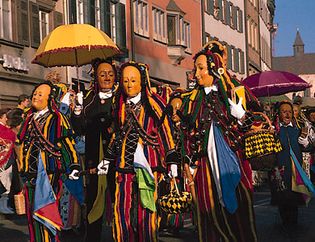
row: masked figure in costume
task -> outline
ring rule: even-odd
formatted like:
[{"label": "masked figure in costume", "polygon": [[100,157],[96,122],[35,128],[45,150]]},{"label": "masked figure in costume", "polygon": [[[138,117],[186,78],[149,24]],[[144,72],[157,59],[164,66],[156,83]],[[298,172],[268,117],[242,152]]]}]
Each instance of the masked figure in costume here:
[{"label": "masked figure in costume", "polygon": [[242,96],[236,104],[231,99],[231,93],[235,87],[226,70],[223,57],[224,47],[216,42],[206,46],[194,56],[195,74],[198,83],[193,90],[183,95],[183,102],[181,110],[184,116],[180,122],[185,134],[183,142],[184,146],[184,162],[190,164],[191,168],[195,168],[193,172],[196,194],[199,241],[208,242],[226,241],[245,242],[257,241],[253,206],[252,201],[250,172],[248,162],[242,159],[242,135],[252,124],[252,115],[242,107]]},{"label": "masked figure in costume", "polygon": [[115,112],[115,136],[113,140],[113,147],[109,149],[105,159],[99,166],[98,174],[102,175],[107,172],[109,162],[115,162],[116,172],[115,180],[116,184],[115,197],[113,231],[113,236],[116,241],[134,242],[139,241],[157,241],[158,224],[156,211],[157,187],[157,182],[161,175],[161,172],[168,168],[173,176],[177,176],[177,168],[178,156],[174,149],[175,145],[173,139],[170,121],[167,117],[160,126],[159,122],[165,105],[162,99],[158,95],[151,93],[150,88],[149,77],[146,65],[133,62],[128,62],[121,66],[121,75],[120,92],[117,99],[117,108]]},{"label": "masked figure in costume", "polygon": [[84,99],[78,94],[79,105],[77,105],[72,116],[72,122],[75,128],[76,134],[85,136],[85,169],[91,171],[87,178],[86,191],[87,217],[87,226],[86,241],[101,241],[102,217],[105,209],[104,205],[106,199],[109,209],[105,211],[111,213],[111,199],[105,198],[110,198],[110,193],[113,197],[113,190],[111,193],[106,188],[110,186],[111,181],[115,180],[111,177],[112,173],[110,172],[107,177],[103,176],[97,176],[96,169],[100,161],[104,158],[104,154],[107,149],[111,135],[112,115],[116,74],[116,70],[111,61],[97,60],[93,63],[94,74],[95,78],[94,87],[89,91]]},{"label": "masked figure in costume", "polygon": [[72,129],[67,119],[58,110],[55,100],[57,98],[58,88],[49,82],[45,82],[38,85],[34,90],[32,94],[32,107],[28,113],[18,136],[20,144],[20,158],[18,166],[24,183],[26,202],[26,206],[30,237],[30,242],[51,241],[59,241],[58,232],[63,226],[58,207],[59,206],[60,190],[63,183],[70,184],[69,179],[74,182],[73,186],[78,180],[79,166],[72,136]]},{"label": "masked figure in costume", "polygon": [[302,156],[302,151],[310,151],[312,148],[308,137],[303,135],[293,119],[293,105],[289,102],[284,101],[280,103],[278,113],[275,119],[274,125],[278,134],[283,149],[277,154],[276,165],[275,169],[270,174],[272,198],[271,203],[278,206],[280,216],[285,229],[293,230],[298,223],[298,206],[307,205],[311,198],[315,193],[315,188],[309,178],[307,170],[303,167]]}]

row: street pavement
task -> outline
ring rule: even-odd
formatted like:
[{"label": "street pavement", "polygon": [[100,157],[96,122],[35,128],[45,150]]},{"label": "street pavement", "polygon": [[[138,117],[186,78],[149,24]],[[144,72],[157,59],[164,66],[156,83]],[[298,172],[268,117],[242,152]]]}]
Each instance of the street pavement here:
[{"label": "street pavement", "polygon": [[[299,224],[296,228],[286,229],[281,226],[281,221],[276,207],[270,206],[270,194],[268,188],[264,187],[255,190],[254,197],[254,206],[256,217],[256,223],[258,235],[258,242],[315,242],[315,199],[310,202],[308,207],[299,207]],[[0,242],[28,242],[28,235],[27,222],[25,216],[11,215],[5,215],[7,216],[0,215]],[[179,235],[175,237],[173,236],[166,236],[160,237],[160,242],[198,242],[197,234],[191,226],[181,231]],[[79,242],[83,241],[83,235],[79,233],[75,233],[71,231],[65,233],[61,239],[62,242]],[[112,242],[111,234],[111,230],[109,227],[105,227],[103,231],[103,241]]]}]

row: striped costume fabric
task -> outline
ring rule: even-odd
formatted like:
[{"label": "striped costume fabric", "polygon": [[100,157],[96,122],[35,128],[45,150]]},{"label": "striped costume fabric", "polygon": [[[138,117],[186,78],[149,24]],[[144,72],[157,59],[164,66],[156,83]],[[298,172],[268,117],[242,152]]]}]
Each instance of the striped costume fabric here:
[{"label": "striped costume fabric", "polygon": [[[116,138],[120,137],[119,153],[115,162],[118,169],[116,173],[116,185],[115,196],[114,213],[113,234],[115,241],[122,242],[143,242],[158,241],[158,217],[157,213],[144,208],[141,203],[137,180],[134,172],[128,172],[120,171],[130,167],[130,151],[134,152],[135,149],[129,147],[130,141],[134,147],[134,142],[130,135],[134,136],[135,129],[138,135],[138,142],[143,148],[144,155],[153,172],[155,184],[162,174],[156,171],[160,168],[166,168],[166,164],[170,153],[175,148],[172,134],[173,132],[169,124],[169,119],[165,119],[161,127],[157,128],[157,120],[154,119],[151,112],[146,109],[142,104],[136,114],[136,121],[130,122],[130,117],[125,102],[122,97],[119,101],[119,125],[120,129],[115,134]],[[155,113],[157,117],[161,117],[163,108],[165,107],[163,100],[156,95],[150,93],[149,102],[152,109]],[[145,137],[154,137],[155,144],[150,143]],[[155,203],[157,199],[157,189],[156,186],[153,197]],[[125,131],[121,131],[125,124],[130,126]],[[145,136],[141,135],[140,132],[145,132]],[[122,136],[121,132],[126,132]]]},{"label": "striped costume fabric", "polygon": [[41,152],[42,161],[48,175],[49,180],[56,197],[57,202],[59,202],[60,196],[60,191],[63,180],[67,179],[65,173],[69,173],[71,166],[75,166],[78,164],[78,160],[76,152],[74,148],[74,142],[72,138],[72,133],[70,124],[62,114],[49,111],[46,114],[34,121],[34,113],[29,113],[19,135],[19,142],[21,143],[20,156],[22,158],[19,165],[19,170],[23,179],[25,184],[24,189],[25,187],[27,213],[30,237],[30,242],[52,242],[59,241],[58,234],[55,236],[49,232],[45,226],[33,219],[34,194],[36,181],[38,157],[38,152]]},{"label": "striped costume fabric", "polygon": [[[193,162],[197,165],[197,169],[194,182],[197,196],[197,213],[198,223],[199,241],[208,242],[215,242],[219,241],[232,242],[253,242],[257,241],[253,207],[252,203],[251,184],[251,179],[248,175],[248,161],[241,161],[241,150],[237,150],[237,143],[242,135],[239,129],[231,125],[232,120],[227,111],[226,104],[221,100],[225,100],[221,97],[220,87],[218,92],[212,91],[207,97],[202,87],[198,87],[189,93],[183,95],[183,103],[182,110],[185,116],[189,114],[194,125],[193,131],[185,126],[185,134],[183,142],[185,147],[183,156],[188,156],[193,158]],[[238,157],[238,163],[241,174],[241,180],[235,190],[235,194],[237,202],[237,208],[235,212],[229,212],[226,207],[222,203],[222,198],[219,194],[218,186],[215,179],[216,175],[211,167],[207,148],[210,129],[211,125],[216,125],[227,143]],[[217,154],[220,153],[220,147],[216,144]],[[222,187],[222,177],[219,177],[221,184]]]}]

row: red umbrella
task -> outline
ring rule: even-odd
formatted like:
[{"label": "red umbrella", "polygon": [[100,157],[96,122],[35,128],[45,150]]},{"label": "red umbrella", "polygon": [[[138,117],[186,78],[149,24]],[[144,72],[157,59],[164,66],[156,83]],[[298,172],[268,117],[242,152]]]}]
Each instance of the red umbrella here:
[{"label": "red umbrella", "polygon": [[250,76],[246,78],[242,81],[242,84],[248,87],[252,92],[252,93],[258,97],[271,96],[275,96],[287,93],[292,92],[302,91],[312,86],[311,85],[298,76],[294,74],[288,72],[280,71],[266,71],[264,72],[258,73]]}]

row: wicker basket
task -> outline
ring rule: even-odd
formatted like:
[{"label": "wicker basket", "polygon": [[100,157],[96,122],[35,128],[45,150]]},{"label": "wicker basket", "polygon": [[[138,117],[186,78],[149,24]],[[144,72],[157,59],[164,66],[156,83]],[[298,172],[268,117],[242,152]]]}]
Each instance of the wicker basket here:
[{"label": "wicker basket", "polygon": [[250,161],[252,169],[255,170],[271,170],[274,166],[276,158],[276,153],[281,152],[282,148],[280,141],[276,137],[269,118],[263,113],[257,112],[253,114],[262,116],[265,120],[260,126],[253,129],[246,133],[244,137],[245,149],[245,154],[246,158]]},{"label": "wicker basket", "polygon": [[26,213],[25,208],[25,198],[23,193],[21,191],[21,193],[14,195],[14,200],[16,211],[17,214],[20,215],[24,215]]}]

